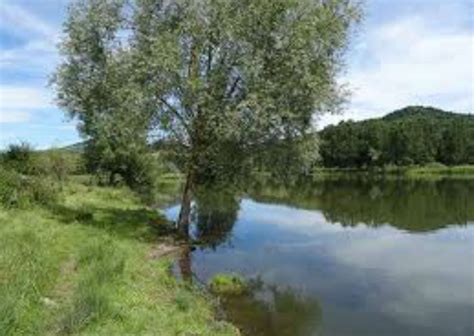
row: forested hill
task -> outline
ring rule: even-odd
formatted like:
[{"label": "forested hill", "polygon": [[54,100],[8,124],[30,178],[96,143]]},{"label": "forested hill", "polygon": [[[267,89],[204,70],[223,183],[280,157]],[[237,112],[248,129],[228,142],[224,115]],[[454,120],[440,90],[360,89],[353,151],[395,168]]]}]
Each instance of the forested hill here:
[{"label": "forested hill", "polygon": [[77,153],[82,153],[84,152],[87,145],[87,141],[83,141],[77,143],[62,147],[61,149],[66,150],[64,151],[69,151]]},{"label": "forested hill", "polygon": [[469,114],[458,114],[430,107],[411,106],[393,112],[379,119],[372,119],[358,122],[348,121],[342,122],[337,125],[329,126],[320,132],[321,143],[320,148],[323,165],[329,167],[358,167],[379,166],[388,164],[403,165],[437,162],[449,165],[462,164],[474,164],[474,116]]},{"label": "forested hill", "polygon": [[402,109],[392,112],[381,118],[382,120],[387,121],[394,121],[402,119],[413,118],[418,118],[441,119],[459,119],[472,120],[474,117],[474,115],[449,112],[435,108],[431,107],[415,106],[409,106]]}]

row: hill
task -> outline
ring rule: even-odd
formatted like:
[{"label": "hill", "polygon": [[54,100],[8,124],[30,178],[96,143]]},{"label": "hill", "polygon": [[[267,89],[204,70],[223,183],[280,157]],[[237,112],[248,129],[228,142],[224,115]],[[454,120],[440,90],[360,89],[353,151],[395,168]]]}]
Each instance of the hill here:
[{"label": "hill", "polygon": [[77,153],[83,153],[87,144],[86,140],[82,142],[80,142],[66,146],[62,147],[61,149],[63,150],[72,152]]},{"label": "hill", "polygon": [[410,106],[405,108],[392,112],[381,118],[356,122],[352,121],[346,121],[327,127],[320,132],[321,143],[320,148],[323,165],[327,167],[355,167],[380,166],[388,164],[399,165],[422,164],[437,162],[448,165],[467,164],[474,164],[474,116],[469,114],[461,114],[445,111],[431,107],[415,106]]},{"label": "hill", "polygon": [[465,119],[474,118],[474,116],[470,114],[463,114],[445,111],[437,108],[420,106],[410,106],[394,111],[381,118],[382,120],[387,121],[394,121],[402,119],[411,118],[418,118],[441,119],[455,119],[453,118]]}]

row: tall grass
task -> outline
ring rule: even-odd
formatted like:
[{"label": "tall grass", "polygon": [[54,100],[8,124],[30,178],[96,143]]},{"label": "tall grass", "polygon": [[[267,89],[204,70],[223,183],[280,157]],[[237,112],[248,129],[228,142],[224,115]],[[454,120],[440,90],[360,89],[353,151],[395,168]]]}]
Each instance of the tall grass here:
[{"label": "tall grass", "polygon": [[42,293],[47,289],[55,275],[55,268],[53,260],[48,254],[48,250],[44,243],[35,233],[28,230],[4,232],[0,235],[0,335],[33,335],[40,327],[38,317],[41,313],[41,307]]},{"label": "tall grass", "polygon": [[29,335],[236,335],[235,329],[227,324],[215,321],[211,303],[194,290],[178,283],[169,273],[170,261],[153,257],[158,237],[149,222],[159,225],[160,215],[143,206],[138,197],[126,188],[104,188],[96,186],[67,182],[63,191],[64,198],[60,198],[55,206],[39,206],[7,209],[0,207],[0,336]]},{"label": "tall grass", "polygon": [[112,316],[117,313],[113,310],[110,288],[122,274],[124,269],[125,261],[123,253],[111,240],[105,240],[94,239],[81,248],[77,263],[78,270],[81,274],[72,298],[72,302],[69,308],[59,322],[59,330],[64,333],[69,334],[82,329],[92,322]]}]

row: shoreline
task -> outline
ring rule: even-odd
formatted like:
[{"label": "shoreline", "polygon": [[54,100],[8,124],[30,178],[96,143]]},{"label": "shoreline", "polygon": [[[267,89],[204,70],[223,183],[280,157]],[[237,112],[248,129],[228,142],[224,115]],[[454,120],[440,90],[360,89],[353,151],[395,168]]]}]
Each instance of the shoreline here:
[{"label": "shoreline", "polygon": [[442,166],[444,165],[427,165],[423,166],[399,166],[379,167],[357,168],[317,168],[313,170],[312,177],[348,177],[352,175],[373,177],[388,176],[403,178],[443,178],[466,179],[474,179],[474,165]]},{"label": "shoreline", "polygon": [[[161,213],[147,206],[128,188],[101,187],[73,180],[65,183],[60,200],[51,206],[36,205],[18,209],[0,209],[0,266],[7,277],[7,282],[0,281],[1,311],[16,312],[6,325],[0,324],[0,334],[41,334],[58,335],[66,333],[73,335],[96,334],[112,335],[125,334],[191,334],[225,336],[241,335],[239,331],[233,324],[219,318],[215,304],[197,288],[175,278],[169,271],[174,257],[181,252],[182,247],[179,241],[175,241],[166,220]],[[24,281],[28,281],[28,288],[35,288],[26,292]],[[15,262],[8,262],[14,256]]]}]

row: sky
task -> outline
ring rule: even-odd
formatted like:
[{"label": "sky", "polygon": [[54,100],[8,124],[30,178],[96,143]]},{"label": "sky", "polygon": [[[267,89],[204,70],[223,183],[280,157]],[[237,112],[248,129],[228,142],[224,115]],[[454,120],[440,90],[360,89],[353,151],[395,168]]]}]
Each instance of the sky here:
[{"label": "sky", "polygon": [[[474,113],[474,2],[470,0],[366,0],[365,5],[365,17],[352,40],[347,56],[347,69],[340,77],[340,82],[346,84],[352,93],[343,114],[323,116],[319,122],[318,127],[348,119],[358,120],[382,116],[396,109],[409,105],[426,105],[463,113]],[[38,149],[63,146],[80,141],[74,121],[68,120],[62,111],[55,106],[53,92],[46,84],[60,59],[56,49],[69,0],[0,0],[0,149],[13,142],[27,141]]]}]

